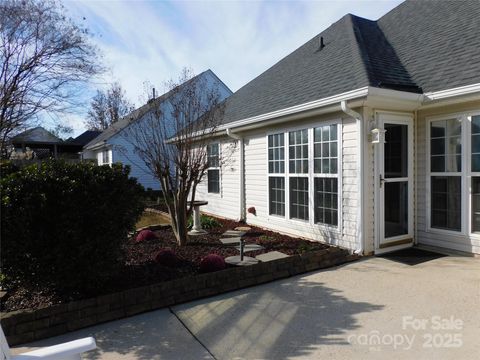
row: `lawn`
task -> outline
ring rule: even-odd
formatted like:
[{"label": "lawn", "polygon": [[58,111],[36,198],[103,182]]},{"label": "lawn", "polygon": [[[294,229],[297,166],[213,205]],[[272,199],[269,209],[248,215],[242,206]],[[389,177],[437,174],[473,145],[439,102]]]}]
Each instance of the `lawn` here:
[{"label": "lawn", "polygon": [[138,222],[136,224],[136,229],[138,229],[146,227],[151,225],[164,224],[170,224],[170,220],[169,217],[162,214],[157,213],[148,211],[145,211],[142,215]]}]

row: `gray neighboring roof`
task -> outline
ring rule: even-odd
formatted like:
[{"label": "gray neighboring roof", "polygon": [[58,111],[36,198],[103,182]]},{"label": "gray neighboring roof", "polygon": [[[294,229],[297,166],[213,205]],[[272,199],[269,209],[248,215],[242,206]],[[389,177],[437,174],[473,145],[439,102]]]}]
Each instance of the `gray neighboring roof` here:
[{"label": "gray neighboring roof", "polygon": [[90,142],[94,139],[98,137],[102,132],[101,131],[87,130],[75,138],[70,138],[72,139],[67,140],[67,142],[77,145],[79,145],[83,146]]},{"label": "gray neighboring roof", "polygon": [[42,127],[35,127],[18,134],[11,139],[12,143],[19,143],[17,144],[24,143],[51,143],[49,144],[58,143],[64,142],[59,138],[47,130]]},{"label": "gray neighboring roof", "polygon": [[[419,1],[411,0],[403,3],[376,21],[369,20],[348,14],[241,88],[226,100],[224,123],[244,119],[316,100],[367,86],[381,87],[419,93],[451,88],[480,82],[480,0],[458,1]],[[320,36],[324,39],[325,47],[319,50]]]},{"label": "gray neighboring roof", "polygon": [[[150,102],[146,104],[135,110],[126,116],[110,126],[106,129],[98,136],[84,146],[84,149],[95,147],[100,144],[105,142],[112,137],[128,126],[131,122],[140,118],[150,110],[152,106]],[[186,82],[187,83],[194,81],[202,76],[207,73],[211,74],[218,82],[224,86],[227,91],[231,94],[232,92],[216,74],[212,70],[208,69],[192,78]],[[169,98],[175,91],[172,90],[154,99],[156,106]],[[180,85],[178,86],[182,87],[185,83]]]}]

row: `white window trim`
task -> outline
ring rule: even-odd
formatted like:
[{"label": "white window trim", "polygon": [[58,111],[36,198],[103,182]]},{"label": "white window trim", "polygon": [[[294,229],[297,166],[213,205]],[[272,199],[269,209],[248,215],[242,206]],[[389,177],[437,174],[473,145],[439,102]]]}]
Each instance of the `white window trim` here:
[{"label": "white window trim", "polygon": [[[426,172],[425,180],[426,190],[426,232],[455,236],[465,236],[471,232],[471,219],[469,219],[471,212],[471,187],[468,181],[471,180],[470,170],[471,166],[471,158],[470,150],[471,148],[471,120],[472,113],[466,112],[460,112],[428,117],[426,119]],[[456,231],[452,230],[435,228],[431,226],[431,176],[461,176],[461,227],[460,231]],[[432,122],[452,119],[454,118],[461,120],[461,129],[462,133],[461,137],[462,145],[462,156],[461,160],[462,172],[431,172],[431,165],[430,161],[431,151],[431,136],[430,131]]]},{"label": "white window trim", "polygon": [[[217,198],[222,198],[222,172],[221,159],[222,149],[221,142],[217,141],[207,145],[207,162],[208,160],[208,146],[218,144],[218,156],[219,166],[217,167],[209,167],[208,166],[206,175],[207,180],[206,189],[208,196],[219,197]],[[208,171],[210,170],[219,170],[219,192],[209,192],[208,179]]]},{"label": "white window trim", "polygon": [[[343,228],[343,139],[342,118],[310,123],[301,126],[280,128],[266,132],[266,168],[267,208],[267,218],[270,220],[284,220],[301,226],[307,224],[323,232],[327,232],[337,234],[342,234]],[[337,174],[328,174],[314,173],[314,128],[329,125],[337,125]],[[338,194],[337,203],[338,209],[337,218],[338,226],[320,223],[315,223],[315,218],[314,213],[315,209],[314,204],[314,177],[325,178],[337,178],[337,188]],[[289,142],[288,133],[306,128],[308,132],[308,165],[309,171],[305,174],[290,173],[289,168]],[[309,204],[309,220],[293,219],[290,218],[290,186],[289,181],[290,177],[307,177],[309,184],[308,192]],[[285,159],[284,173],[269,173],[268,162],[268,136],[284,133]],[[274,215],[270,215],[270,204],[269,177],[283,177],[285,178],[285,216]]]}]

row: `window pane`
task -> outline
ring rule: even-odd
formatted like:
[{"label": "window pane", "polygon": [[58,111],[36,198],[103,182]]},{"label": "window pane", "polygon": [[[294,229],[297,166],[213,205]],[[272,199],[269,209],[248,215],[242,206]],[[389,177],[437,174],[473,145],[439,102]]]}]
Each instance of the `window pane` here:
[{"label": "window pane", "polygon": [[385,135],[384,154],[384,161],[385,177],[389,178],[408,177],[408,126],[399,124],[385,124],[384,126],[386,131]]},{"label": "window pane", "polygon": [[269,207],[269,211],[270,215],[274,215],[285,216],[285,194],[284,196],[285,188],[285,179],[282,177],[269,177],[269,196],[270,200]]},{"label": "window pane", "polygon": [[308,207],[308,178],[304,177],[291,177],[289,182],[290,188],[289,195],[290,193],[290,218],[294,219],[309,220]]},{"label": "window pane", "polygon": [[338,207],[337,178],[314,178],[314,200],[315,214],[314,212],[315,223],[320,223],[338,226]]},{"label": "window pane", "polygon": [[328,125],[317,128],[314,129],[314,172],[327,174],[330,173],[337,173],[337,160],[338,154],[337,131],[338,125]]},{"label": "window pane", "polygon": [[[450,120],[435,121],[431,122],[431,141],[430,145],[431,157],[431,172],[462,172],[461,159],[462,152],[461,133],[461,122],[457,119],[448,119]],[[444,164],[441,163],[443,160]]]},{"label": "window pane", "polygon": [[289,164],[289,171],[292,173],[308,173],[308,132],[305,128],[304,130],[295,131],[289,133],[289,155],[290,159]]},{"label": "window pane", "polygon": [[212,170],[208,170],[208,175],[207,173],[208,179],[208,192],[211,193],[219,193],[219,187],[220,189],[219,182],[219,171],[218,169],[214,169]]},{"label": "window pane", "polygon": [[472,171],[476,172],[480,172],[480,116],[472,116],[472,135],[471,139],[472,144],[471,165]]},{"label": "window pane", "polygon": [[475,232],[480,232],[480,177],[472,177],[472,231]]},{"label": "window pane", "polygon": [[207,146],[207,157],[208,167],[219,167],[219,145],[217,142],[216,144],[212,144]]},{"label": "window pane", "polygon": [[269,173],[284,173],[284,150],[285,152],[284,145],[284,136],[285,135],[281,134],[268,135],[268,142],[269,146],[268,151],[269,169]]},{"label": "window pane", "polygon": [[385,233],[385,238],[407,234],[408,234],[408,181],[403,182],[387,182],[384,184],[385,188],[384,194],[385,198],[385,212],[384,217],[385,221],[384,225]]},{"label": "window pane", "polygon": [[456,231],[461,231],[461,176],[431,176],[431,227],[433,228],[446,229]]}]

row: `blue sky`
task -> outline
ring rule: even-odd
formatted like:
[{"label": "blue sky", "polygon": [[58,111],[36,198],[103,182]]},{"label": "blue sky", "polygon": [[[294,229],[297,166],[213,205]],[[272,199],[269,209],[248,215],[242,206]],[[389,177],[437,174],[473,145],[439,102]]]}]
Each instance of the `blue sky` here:
[{"label": "blue sky", "polygon": [[[144,81],[149,81],[161,93],[164,89],[163,85],[166,80],[177,77],[183,67],[189,67],[198,73],[210,68],[234,91],[238,89],[346,14],[350,13],[375,20],[399,4],[402,0],[312,1],[109,1],[77,0],[64,2],[70,17],[90,29],[93,34],[93,40],[103,52],[104,61],[110,70],[95,83],[99,88],[106,87],[113,81],[119,81],[126,91],[128,98],[138,106],[145,97]],[[74,127],[76,135],[83,131],[83,113],[68,118],[69,123]]]}]

